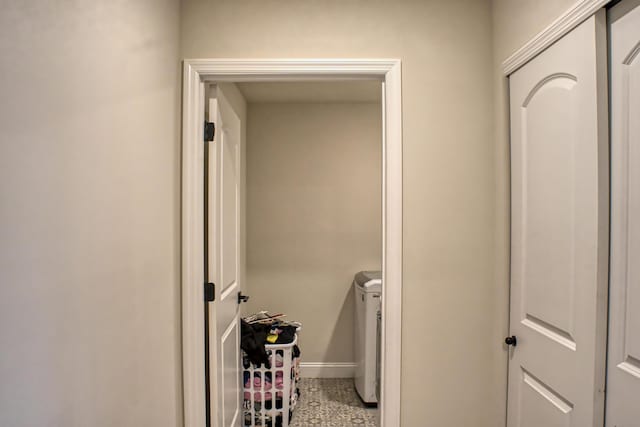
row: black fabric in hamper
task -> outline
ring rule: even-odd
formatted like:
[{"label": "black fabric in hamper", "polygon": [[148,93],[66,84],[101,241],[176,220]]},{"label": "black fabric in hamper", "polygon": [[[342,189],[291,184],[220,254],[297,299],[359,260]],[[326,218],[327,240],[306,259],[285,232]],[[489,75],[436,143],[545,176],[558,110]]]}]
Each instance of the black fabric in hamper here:
[{"label": "black fabric in hamper", "polygon": [[241,322],[241,349],[245,352],[248,357],[249,361],[257,366],[264,364],[267,368],[271,368],[265,345],[271,326],[269,325],[256,324],[252,325],[243,320]]}]

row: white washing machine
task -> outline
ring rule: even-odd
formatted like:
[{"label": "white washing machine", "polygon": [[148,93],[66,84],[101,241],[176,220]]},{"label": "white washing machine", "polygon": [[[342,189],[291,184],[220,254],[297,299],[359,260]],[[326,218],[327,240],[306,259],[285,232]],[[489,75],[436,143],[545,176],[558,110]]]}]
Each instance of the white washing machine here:
[{"label": "white washing machine", "polygon": [[380,309],[382,282],[380,271],[363,271],[356,274],[354,279],[355,301],[355,328],[354,332],[355,342],[355,359],[356,363],[355,374],[355,388],[364,403],[373,404],[377,403],[376,393],[377,347],[377,314]]}]

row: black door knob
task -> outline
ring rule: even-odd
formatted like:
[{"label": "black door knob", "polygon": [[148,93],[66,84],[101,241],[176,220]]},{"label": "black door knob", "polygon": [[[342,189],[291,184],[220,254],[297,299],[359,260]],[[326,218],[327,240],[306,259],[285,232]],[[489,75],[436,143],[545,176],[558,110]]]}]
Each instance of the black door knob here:
[{"label": "black door knob", "polygon": [[249,296],[244,295],[240,292],[238,292],[237,298],[238,304],[241,304],[242,302],[246,302],[249,300]]},{"label": "black door knob", "polygon": [[515,347],[517,344],[517,340],[516,336],[505,337],[505,344]]}]

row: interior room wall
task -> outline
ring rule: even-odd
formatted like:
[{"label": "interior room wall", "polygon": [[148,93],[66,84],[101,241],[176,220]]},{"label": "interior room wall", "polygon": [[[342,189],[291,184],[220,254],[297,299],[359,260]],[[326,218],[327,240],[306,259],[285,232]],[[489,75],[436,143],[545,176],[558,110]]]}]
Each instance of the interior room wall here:
[{"label": "interior room wall", "polygon": [[169,426],[182,425],[181,395],[179,259],[180,255],[180,120],[179,4],[178,0],[102,1],[54,1],[3,0],[0,15],[0,130],[0,419],[2,427]]},{"label": "interior room wall", "polygon": [[266,308],[273,313],[286,313],[289,319],[301,321],[303,325],[300,341],[304,362],[354,362],[353,339],[354,293],[351,285],[355,273],[362,270],[379,270],[381,266],[382,225],[381,210],[382,151],[381,104],[374,103],[250,103],[248,109],[247,170],[247,290],[251,297],[245,310],[251,312]]},{"label": "interior room wall", "polygon": [[404,191],[403,271],[402,426],[411,427],[419,425],[493,427],[504,424],[505,375],[505,352],[497,325],[504,325],[504,318],[496,319],[505,302],[496,298],[496,289],[503,290],[506,282],[496,283],[496,268],[504,270],[504,258],[496,259],[496,213],[496,162],[493,126],[491,3],[487,0],[413,1],[328,0],[309,2],[290,0],[258,2],[251,0],[183,0],[181,8],[181,54],[182,58],[396,58],[402,59]]},{"label": "interior room wall", "polygon": [[[537,1],[519,0],[492,0],[493,58],[494,139],[496,204],[495,209],[495,254],[496,270],[494,299],[497,301],[494,333],[496,341],[507,336],[509,331],[509,261],[510,239],[510,173],[508,80],[502,73],[502,62],[571,7],[577,0],[541,0]],[[507,355],[503,352],[500,356],[501,365],[506,367],[496,373],[499,382],[507,384]],[[498,404],[506,412],[506,394]]]}]

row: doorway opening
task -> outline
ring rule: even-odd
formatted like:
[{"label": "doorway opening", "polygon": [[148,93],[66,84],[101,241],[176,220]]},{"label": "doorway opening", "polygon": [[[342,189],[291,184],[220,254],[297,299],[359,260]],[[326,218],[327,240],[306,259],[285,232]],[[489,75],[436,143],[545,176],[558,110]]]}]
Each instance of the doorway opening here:
[{"label": "doorway opening", "polygon": [[[290,391],[289,402],[276,397],[276,417],[283,417],[282,424],[294,427],[320,423],[368,427],[377,427],[376,394],[376,316],[380,302],[382,253],[382,137],[381,80],[283,82],[254,82],[213,84],[209,92],[235,99],[239,110],[245,110],[244,187],[246,261],[244,265],[242,292],[251,298],[239,308],[241,317],[254,323],[244,326],[244,331],[261,332],[269,323],[301,326],[294,349],[296,356],[289,385],[286,377],[275,385]],[[264,405],[273,406],[268,392],[262,393],[262,378],[283,375],[279,370],[262,372],[252,367],[251,360],[244,360],[242,371],[243,405],[243,426],[268,425],[269,418],[262,420]],[[259,321],[250,316],[265,310],[284,317]],[[255,335],[242,332],[246,350]],[[260,363],[259,354],[252,354],[253,363]]]},{"label": "doorway opening", "polygon": [[[247,96],[259,97],[276,84],[302,85],[314,81],[326,86],[317,97],[331,95],[327,88],[351,81],[354,87],[365,87],[368,81],[377,84],[382,118],[379,126],[381,146],[381,188],[380,207],[382,223],[382,244],[380,269],[382,279],[380,357],[380,426],[399,426],[400,402],[401,300],[402,274],[402,174],[400,64],[398,60],[305,60],[271,61],[197,60],[185,62],[184,77],[183,158],[183,214],[182,253],[183,355],[184,416],[186,426],[203,426],[206,420],[205,347],[204,284],[208,279],[204,277],[205,213],[205,199],[204,169],[205,147],[203,143],[205,110],[208,102],[208,90],[212,84],[232,84]],[[223,418],[221,425],[240,425],[240,419],[236,415]],[[306,366],[307,370],[326,369],[327,366]],[[350,365],[327,367],[348,370]],[[345,96],[344,91],[338,90],[333,96]],[[246,261],[239,255],[237,263],[242,264]],[[220,300],[212,303],[214,313]],[[287,92],[301,94],[300,89]],[[256,300],[257,305],[264,305],[262,301]],[[212,376],[216,369],[211,366]],[[240,273],[240,281],[245,280]]]}]

